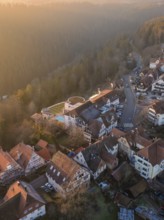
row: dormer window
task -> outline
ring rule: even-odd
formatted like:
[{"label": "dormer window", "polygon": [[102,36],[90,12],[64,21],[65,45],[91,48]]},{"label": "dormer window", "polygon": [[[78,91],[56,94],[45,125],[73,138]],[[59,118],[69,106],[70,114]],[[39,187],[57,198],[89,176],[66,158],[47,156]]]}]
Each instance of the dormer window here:
[{"label": "dormer window", "polygon": [[60,172],[58,172],[57,175],[58,177],[60,174]]}]

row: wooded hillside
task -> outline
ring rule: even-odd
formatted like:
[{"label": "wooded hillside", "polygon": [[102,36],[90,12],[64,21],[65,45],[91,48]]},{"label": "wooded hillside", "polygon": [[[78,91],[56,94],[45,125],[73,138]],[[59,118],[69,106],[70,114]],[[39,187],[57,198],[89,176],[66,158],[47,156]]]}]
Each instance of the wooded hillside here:
[{"label": "wooded hillside", "polygon": [[143,48],[157,44],[159,44],[164,43],[164,15],[163,17],[159,17],[146,22],[144,24],[139,30],[137,34],[137,41],[139,44],[139,46]]},{"label": "wooded hillside", "polygon": [[147,19],[158,15],[162,15],[164,10],[164,6],[159,7],[155,6],[151,8],[147,7],[142,9],[133,5],[124,4],[118,8],[118,5],[94,5],[87,3],[82,4],[66,4],[45,6],[30,6],[26,7],[25,5],[5,6],[0,5],[0,48],[1,52],[0,67],[0,96],[7,94],[9,94],[18,89],[23,88],[35,78],[41,78],[46,77],[57,68],[71,62],[76,58],[82,55],[94,52],[100,49],[107,41],[123,32],[128,32],[136,30],[141,23]]}]

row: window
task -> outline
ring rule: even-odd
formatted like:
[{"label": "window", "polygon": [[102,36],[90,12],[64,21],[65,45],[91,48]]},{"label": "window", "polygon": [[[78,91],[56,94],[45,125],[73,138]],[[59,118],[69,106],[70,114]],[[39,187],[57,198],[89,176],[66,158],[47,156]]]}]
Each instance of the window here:
[{"label": "window", "polygon": [[147,169],[146,168],[142,168],[144,169],[142,170],[147,172]]},{"label": "window", "polygon": [[146,166],[148,166],[148,164],[146,163],[143,164]]},{"label": "window", "polygon": [[141,175],[146,177],[147,176],[145,172],[140,173],[143,174]]},{"label": "window", "polygon": [[58,177],[60,174],[60,172],[58,172],[57,175]]}]

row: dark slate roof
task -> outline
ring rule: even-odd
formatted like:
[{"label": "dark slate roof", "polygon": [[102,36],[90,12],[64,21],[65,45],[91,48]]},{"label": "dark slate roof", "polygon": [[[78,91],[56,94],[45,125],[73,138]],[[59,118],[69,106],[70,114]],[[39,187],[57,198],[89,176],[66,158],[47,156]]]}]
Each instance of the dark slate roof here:
[{"label": "dark slate roof", "polygon": [[128,177],[127,176],[131,175],[133,171],[131,166],[125,161],[116,169],[116,170],[112,172],[112,176],[116,179],[115,180],[119,182],[124,179]]},{"label": "dark slate roof", "polygon": [[144,179],[138,182],[138,183],[134,185],[129,188],[128,187],[128,191],[130,191],[134,198],[136,197],[145,191],[148,187],[148,184],[147,183]]},{"label": "dark slate roof", "polygon": [[100,116],[100,113],[93,105],[83,110],[79,115],[84,121],[88,123],[89,121],[97,118]]},{"label": "dark slate roof", "polygon": [[91,120],[88,126],[88,130],[89,129],[91,133],[94,138],[98,138],[99,137],[99,133],[103,123],[101,119],[100,120],[96,119],[95,120]]},{"label": "dark slate roof", "polygon": [[83,150],[82,153],[89,168],[94,172],[96,172],[102,160],[101,159],[99,155],[99,149],[100,151],[99,147],[98,149],[96,145],[92,145],[88,147]]},{"label": "dark slate roof", "polygon": [[123,194],[119,192],[118,192],[115,197],[115,201],[118,205],[122,205],[123,206],[128,207],[132,201],[133,200]]},{"label": "dark slate roof", "polygon": [[103,138],[104,139],[95,143],[96,144],[102,147],[104,147],[104,146],[109,149],[118,144],[117,138],[113,136],[109,136],[111,135],[108,136]]},{"label": "dark slate roof", "polygon": [[109,136],[105,138],[104,139],[93,144],[83,150],[82,153],[84,157],[86,162],[91,170],[94,172],[98,169],[99,165],[102,161],[101,155],[103,151],[106,151],[107,154],[107,148],[111,148],[118,143],[116,138],[114,137]]}]

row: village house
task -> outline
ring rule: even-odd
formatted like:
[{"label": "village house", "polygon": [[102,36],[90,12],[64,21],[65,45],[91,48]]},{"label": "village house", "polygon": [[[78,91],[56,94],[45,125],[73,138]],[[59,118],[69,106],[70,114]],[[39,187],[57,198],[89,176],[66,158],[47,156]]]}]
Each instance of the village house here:
[{"label": "village house", "polygon": [[137,92],[141,93],[145,93],[147,92],[149,88],[151,88],[153,81],[154,83],[155,78],[154,74],[152,72],[148,73],[150,72],[147,73],[141,77],[140,78],[140,84],[137,85],[136,90]]},{"label": "village house", "polygon": [[113,128],[110,133],[110,135],[117,138],[117,141],[120,137],[124,137],[126,134],[126,133],[122,131],[117,128]]},{"label": "village house", "polygon": [[115,111],[116,106],[119,104],[119,99],[118,95],[116,91],[108,90],[102,90],[104,91],[99,91],[99,93],[89,98],[90,99],[83,104],[72,110],[67,112],[64,116],[64,120],[66,124],[67,127],[72,126],[77,126],[81,128],[82,129],[87,140],[96,139],[108,134],[112,129],[113,128],[117,126],[117,117]]},{"label": "village house", "polygon": [[51,158],[50,149],[49,151],[49,146],[48,142],[44,141],[45,140],[40,139],[36,145],[34,147],[35,151],[39,156],[43,158],[45,162],[48,162]]},{"label": "village house", "polygon": [[127,181],[128,180],[130,176],[134,174],[134,170],[129,164],[127,161],[124,161],[119,167],[112,172],[112,175],[115,180],[120,184],[124,181]]},{"label": "village house", "polygon": [[23,175],[23,170],[19,164],[12,158],[8,152],[4,152],[1,147],[0,152],[0,184],[5,185],[3,184],[7,184],[13,180],[15,180],[19,177]]},{"label": "village house", "polygon": [[158,93],[162,95],[164,95],[164,74],[160,76],[158,80],[155,81],[152,85],[152,90],[151,88],[152,92]]},{"label": "village house", "polygon": [[73,160],[61,152],[59,150],[53,157],[47,168],[46,175],[49,183],[54,187],[55,191],[59,192],[64,197],[81,189],[87,189],[90,183],[90,173],[84,168],[79,165]]},{"label": "village house", "polygon": [[26,183],[22,181],[17,181],[10,186],[5,196],[0,202],[0,219],[5,220],[33,220],[46,214],[45,202],[41,197],[30,184]]},{"label": "village house", "polygon": [[91,145],[86,148],[74,156],[74,160],[83,166],[87,168],[95,180],[107,167],[110,169],[114,169],[118,164],[118,158],[116,157],[118,152],[118,143],[116,138],[111,136],[110,136],[103,138],[103,140],[98,141]]},{"label": "village house", "polygon": [[90,172],[94,179],[96,179],[106,168],[106,164],[101,158],[98,152],[97,146],[95,144],[93,147],[93,145],[86,148],[82,151],[77,154],[73,159],[77,162],[84,167],[88,169],[89,173]]},{"label": "village house", "polygon": [[34,148],[28,145],[25,145],[24,143],[20,143],[14,147],[10,150],[10,154],[13,159],[23,168],[25,176],[35,171],[39,168],[43,166],[45,163],[44,159],[37,154],[35,153]]},{"label": "village house", "polygon": [[164,140],[159,139],[153,143],[149,146],[138,151],[137,154],[134,155],[135,164],[134,165],[135,169],[139,172],[140,175],[146,179],[152,179],[158,174],[162,171],[164,170]]},{"label": "village house", "polygon": [[159,57],[158,59],[154,58],[153,57],[150,61],[149,66],[150,69],[156,69],[156,68],[159,63]]},{"label": "village house", "polygon": [[159,101],[155,102],[150,108],[149,106],[148,113],[148,120],[154,124],[155,126],[159,126],[164,125],[164,101]]}]

